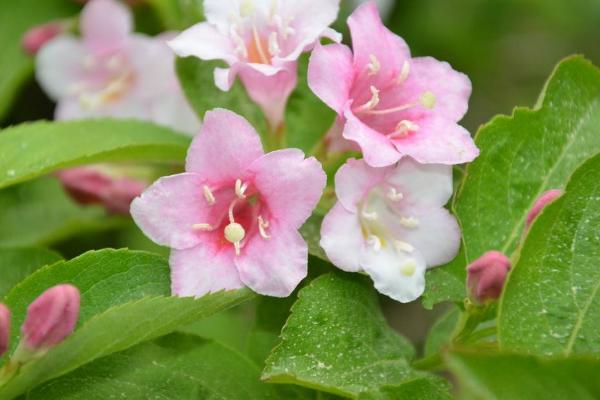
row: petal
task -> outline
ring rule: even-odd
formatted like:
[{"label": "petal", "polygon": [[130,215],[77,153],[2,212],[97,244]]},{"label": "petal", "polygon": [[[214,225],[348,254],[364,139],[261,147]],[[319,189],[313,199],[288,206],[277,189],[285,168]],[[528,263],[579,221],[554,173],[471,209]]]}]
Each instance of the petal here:
[{"label": "petal", "polygon": [[183,57],[194,56],[204,60],[211,60],[222,59],[229,63],[235,62],[237,58],[235,54],[235,47],[228,36],[223,35],[215,28],[208,23],[201,22],[184,31],[175,38],[169,41],[168,45],[178,56]]},{"label": "petal", "polygon": [[262,145],[256,130],[242,117],[230,111],[223,109],[216,109],[206,113],[200,133],[194,139],[188,152],[186,163],[186,171],[195,172],[212,182],[231,181],[237,180],[251,163],[263,155]]},{"label": "petal", "polygon": [[[368,247],[361,260],[361,264],[364,270],[369,274],[373,281],[376,289],[381,293],[393,299],[403,303],[411,302],[418,298],[423,292],[425,287],[425,272],[426,266],[425,262],[418,251],[413,251],[409,256],[407,253],[395,251],[392,246],[386,246],[378,251]],[[403,268],[411,264],[415,267],[412,275],[408,276],[402,272]]]},{"label": "petal", "polygon": [[349,272],[357,272],[361,270],[360,263],[360,257],[365,247],[365,241],[361,229],[359,219],[356,213],[348,211],[338,202],[328,213],[324,219],[321,228],[321,235],[320,246],[324,249],[327,256],[334,265],[343,270]]},{"label": "petal", "polygon": [[445,205],[453,194],[452,166],[439,164],[420,164],[407,157],[402,159],[389,175],[387,179],[388,183],[396,187],[396,189],[404,195],[402,202],[416,204],[423,206],[437,206],[441,207]]},{"label": "petal", "polygon": [[219,89],[226,92],[230,90],[235,80],[237,72],[233,72],[233,68],[215,68],[214,72],[214,76],[215,84]]},{"label": "petal", "polygon": [[431,57],[420,57],[412,59],[411,64],[410,73],[405,83],[400,87],[402,91],[413,93],[417,96],[409,101],[414,100],[423,93],[427,91],[431,92],[435,95],[436,99],[435,107],[429,112],[438,114],[449,120],[457,122],[464,116],[468,108],[468,103],[472,89],[471,83],[468,77],[464,74],[456,71],[446,62],[441,62]]},{"label": "petal", "polygon": [[343,112],[344,107],[347,103],[349,98],[354,75],[352,63],[352,54],[350,50],[347,46],[335,44],[325,46],[317,45],[311,55],[308,70],[308,84],[311,89],[322,101],[339,114]]},{"label": "petal", "polygon": [[297,231],[288,227],[283,228],[276,224],[270,228],[270,239],[264,239],[259,235],[254,235],[250,241],[245,245],[240,256],[235,259],[240,278],[246,285],[259,294],[278,297],[286,297],[290,295],[301,281],[307,276],[308,249],[305,241]]},{"label": "petal", "polygon": [[234,261],[235,254],[230,246],[220,249],[202,242],[202,244],[187,250],[172,250],[169,261],[171,269],[172,294],[181,297],[200,297],[206,294],[223,290],[231,290],[245,287],[239,277]]},{"label": "petal", "polygon": [[119,1],[111,0],[92,0],[83,9],[80,22],[80,28],[85,42],[89,49],[96,54],[110,52],[119,49],[124,46],[132,29],[132,15],[128,8]]},{"label": "petal", "polygon": [[139,197],[135,199],[131,205],[131,214],[135,222],[150,239],[159,244],[177,249],[185,249],[193,247],[200,243],[203,237],[203,233],[193,230],[192,225],[198,223],[205,223],[216,224],[211,216],[219,214],[215,212],[214,207],[224,204],[223,200],[212,206],[207,203],[203,196],[203,185],[205,181],[199,174],[185,173],[161,178],[151,186]]},{"label": "petal", "polygon": [[73,36],[69,35],[66,35],[55,38],[42,47],[36,58],[36,78],[41,87],[49,97],[56,101],[69,95],[72,87],[79,79],[77,77],[82,75],[82,70],[83,62],[87,54],[86,50],[80,41]]},{"label": "petal", "polygon": [[174,66],[175,56],[163,41],[152,38],[142,35],[133,35],[128,43],[127,52],[135,74],[135,84],[131,91],[131,95],[135,96],[140,100],[153,100],[160,99],[165,92],[178,85],[177,79]]},{"label": "petal", "polygon": [[345,116],[347,120],[343,134],[344,138],[354,141],[360,146],[365,160],[368,164],[374,167],[382,167],[391,165],[398,161],[402,156],[388,138],[384,135],[374,130],[365,124],[354,115],[350,109],[346,106]]},{"label": "petal", "polygon": [[194,110],[192,109],[184,95],[179,89],[172,89],[169,93],[165,93],[161,98],[155,100],[151,105],[152,120],[156,123],[171,127],[180,132],[193,136],[200,130],[201,124]]},{"label": "petal", "polygon": [[365,197],[372,188],[380,184],[392,170],[391,168],[375,168],[368,166],[364,160],[348,159],[346,163],[338,170],[335,176],[335,184],[336,194],[338,199],[345,209],[351,212],[356,212],[357,206]]},{"label": "petal", "polygon": [[272,152],[256,160],[250,167],[248,171],[248,176],[254,176],[254,185],[263,198],[267,206],[273,220],[290,229],[298,229],[312,213],[320,198],[326,183],[326,175],[319,161],[312,157],[305,159],[304,153],[297,149],[286,149]]},{"label": "petal", "polygon": [[203,6],[206,19],[211,25],[215,25],[221,33],[226,35],[229,34],[232,19],[238,19],[235,17],[240,17],[240,8],[238,0],[204,0]]},{"label": "petal", "polygon": [[402,154],[410,156],[420,163],[432,163],[453,165],[471,162],[479,155],[479,151],[470,135],[468,131],[454,122],[437,116],[432,115],[418,122],[419,130],[406,138],[394,140],[394,145],[398,151]]},{"label": "petal", "polygon": [[388,71],[392,74],[399,73],[402,69],[404,62],[410,59],[410,51],[403,39],[391,32],[383,25],[375,2],[370,1],[356,9],[348,19],[348,23],[351,33],[355,67],[361,70],[371,61],[372,56],[375,56],[379,61],[383,70]]}]

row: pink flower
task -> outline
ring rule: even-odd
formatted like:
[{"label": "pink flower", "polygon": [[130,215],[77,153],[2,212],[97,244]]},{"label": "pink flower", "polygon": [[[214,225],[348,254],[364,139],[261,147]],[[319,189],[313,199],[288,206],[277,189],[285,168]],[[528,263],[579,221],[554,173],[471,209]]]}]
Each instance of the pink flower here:
[{"label": "pink flower", "polygon": [[64,187],[73,199],[82,204],[103,204],[109,213],[128,215],[131,202],[135,197],[139,196],[148,185],[144,182],[124,176],[117,176],[112,172],[117,169],[113,167],[100,165],[91,165],[89,166],[75,168],[59,171],[57,175]]},{"label": "pink flower", "polygon": [[161,178],[132,203],[131,214],[144,233],[158,244],[171,247],[172,291],[178,296],[201,296],[209,292],[246,286],[261,294],[282,297],[290,294],[307,273],[307,245],[297,230],[310,215],[321,195],[327,179],[319,162],[313,158],[305,159],[301,150],[289,149],[264,154],[257,133],[245,119],[230,111],[219,109],[207,113],[200,134],[194,139],[187,156],[186,173]]},{"label": "pink flower", "polygon": [[162,38],[153,38],[132,33],[132,16],[127,7],[115,0],[91,0],[85,7],[81,15],[80,28],[82,35],[81,40],[71,35],[60,35],[46,44],[38,53],[36,71],[38,81],[47,94],[57,102],[56,118],[61,120],[100,117],[133,118],[160,123],[191,134],[199,130],[199,121],[185,100],[174,71],[174,57]]},{"label": "pink flower", "polygon": [[563,194],[563,191],[559,189],[553,189],[545,192],[536,200],[533,206],[527,215],[526,220],[526,229],[528,229],[537,217],[543,210],[547,205],[555,200]]},{"label": "pink flower", "polygon": [[469,291],[470,297],[480,304],[488,300],[494,300],[499,298],[502,292],[507,275],[511,267],[511,262],[503,253],[496,251],[490,251],[471,263],[467,268],[468,277],[467,278],[467,286]]},{"label": "pink flower", "polygon": [[0,303],[0,357],[2,357],[9,347],[10,332],[11,320],[11,314],[9,309],[5,305]]},{"label": "pink flower", "polygon": [[21,328],[24,338],[24,342],[27,348],[31,350],[42,350],[55,345],[62,341],[73,332],[79,315],[80,303],[80,294],[78,289],[71,285],[64,284],[53,287],[47,290],[29,305],[25,321]]},{"label": "pink flower", "polygon": [[336,18],[339,8],[339,0],[296,0],[292,1],[276,0],[271,1],[257,0],[204,0],[204,9],[207,21],[194,25],[168,44],[181,57],[194,56],[204,60],[224,60],[230,68],[215,70],[215,83],[223,91],[229,90],[238,73],[250,96],[263,110],[273,130],[278,128],[283,120],[283,113],[287,99],[297,84],[297,59],[301,53],[311,48],[321,36],[328,36],[335,40],[340,40],[339,34],[327,28]]},{"label": "pink flower", "polygon": [[373,167],[389,166],[405,156],[409,156],[421,163],[456,164],[471,161],[479,154],[469,133],[457,123],[467,111],[471,87],[469,79],[464,75],[453,70],[450,65],[428,57],[411,58],[409,48],[403,40],[385,28],[380,19],[375,2],[369,2],[356,10],[347,21],[351,30],[354,54],[347,46],[336,44],[316,47],[311,57],[308,74],[309,86],[318,97],[341,116],[345,117],[344,137],[357,143],[361,148],[366,162]]},{"label": "pink flower", "polygon": [[424,276],[426,268],[443,264],[453,259],[457,253],[460,242],[460,229],[454,217],[443,207],[452,194],[452,167],[444,165],[418,164],[409,158],[405,158],[396,165],[382,168],[369,167],[363,160],[350,159],[337,173],[335,179],[338,201],[324,219],[321,230],[321,246],[333,264],[348,272],[366,272],[371,276],[378,291],[400,302],[409,302],[421,296],[425,286]]},{"label": "pink flower", "polygon": [[66,31],[68,27],[67,23],[60,21],[55,21],[32,27],[25,33],[22,39],[22,48],[30,55],[35,55],[39,50],[43,46],[50,40]]}]

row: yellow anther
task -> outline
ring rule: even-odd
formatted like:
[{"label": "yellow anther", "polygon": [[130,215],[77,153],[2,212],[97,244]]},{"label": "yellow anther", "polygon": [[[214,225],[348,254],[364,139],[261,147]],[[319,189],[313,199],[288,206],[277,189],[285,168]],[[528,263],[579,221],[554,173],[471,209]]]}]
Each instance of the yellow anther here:
[{"label": "yellow anther", "polygon": [[400,220],[400,224],[405,227],[410,229],[415,228],[419,226],[419,220],[413,217],[402,217]]},{"label": "yellow anther", "polygon": [[368,236],[366,241],[367,245],[371,246],[374,250],[376,252],[380,251],[382,247],[382,244],[380,238],[372,234]]},{"label": "yellow anther", "polygon": [[375,55],[371,54],[369,56],[370,63],[367,65],[368,71],[369,69],[368,75],[371,76],[375,75],[379,72],[381,68],[381,64],[377,57]]},{"label": "yellow anther", "polygon": [[414,251],[414,247],[408,243],[401,241],[395,241],[395,245],[397,249],[397,250],[402,251],[407,253],[411,253]]},{"label": "yellow anther", "polygon": [[403,193],[397,191],[396,188],[392,188],[394,187],[390,188],[389,189],[387,195],[388,198],[394,202],[402,200],[404,197]]},{"label": "yellow anther", "polygon": [[401,72],[400,73],[396,80],[397,84],[401,84],[406,81],[410,72],[410,65],[408,61],[404,61]]},{"label": "yellow anther", "polygon": [[210,188],[206,185],[204,185],[203,188],[203,193],[205,198],[208,203],[208,204],[212,205],[216,203],[216,200]]},{"label": "yellow anther", "polygon": [[266,239],[270,239],[270,235],[268,234],[267,234],[266,230],[269,226],[269,222],[264,220],[262,216],[258,216],[258,222],[259,232],[262,238]]},{"label": "yellow anther", "polygon": [[239,179],[237,179],[235,183],[235,192],[237,197],[241,199],[245,199],[246,197],[245,192],[247,188],[247,184],[242,184],[241,180]]},{"label": "yellow anther", "polygon": [[214,227],[211,225],[207,223],[200,223],[196,224],[193,224],[192,227],[194,230],[205,231],[210,231],[214,230]]}]

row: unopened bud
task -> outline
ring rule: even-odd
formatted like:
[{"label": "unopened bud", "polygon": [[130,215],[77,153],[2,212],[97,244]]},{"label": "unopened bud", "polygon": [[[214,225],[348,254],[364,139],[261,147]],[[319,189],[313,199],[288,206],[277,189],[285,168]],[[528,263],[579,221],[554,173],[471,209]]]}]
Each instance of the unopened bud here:
[{"label": "unopened bud", "polygon": [[34,350],[38,350],[51,347],[59,343],[72,333],[75,327],[78,318],[80,306],[80,294],[78,289],[72,285],[65,284],[51,287],[40,296],[28,307],[26,319],[21,328],[24,338],[24,344],[27,349]]},{"label": "unopened bud", "polygon": [[54,21],[45,24],[39,25],[29,29],[24,35],[22,39],[22,48],[30,55],[34,55],[49,41],[58,35],[66,31],[68,25],[61,21]]},{"label": "unopened bud", "polygon": [[467,286],[469,291],[470,297],[478,303],[482,303],[488,300],[494,300],[499,298],[506,280],[507,274],[511,267],[511,263],[507,256],[500,252],[496,251],[490,251],[471,263],[467,268]]},{"label": "unopened bud", "polygon": [[548,204],[552,202],[563,194],[563,191],[558,189],[553,189],[545,192],[536,200],[533,206],[529,212],[526,218],[526,229],[528,229],[536,218]]},{"label": "unopened bud", "polygon": [[6,305],[0,303],[0,357],[4,355],[4,354],[8,349],[10,334],[10,329],[11,315],[10,311]]}]

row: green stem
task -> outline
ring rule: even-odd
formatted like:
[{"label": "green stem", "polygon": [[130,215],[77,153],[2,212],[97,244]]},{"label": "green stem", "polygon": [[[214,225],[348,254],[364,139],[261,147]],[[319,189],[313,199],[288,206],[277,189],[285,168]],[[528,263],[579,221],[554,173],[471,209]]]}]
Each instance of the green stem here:
[{"label": "green stem", "polygon": [[415,369],[430,371],[439,371],[444,369],[445,365],[442,357],[440,353],[437,353],[432,355],[422,358],[413,362],[412,365]]}]

